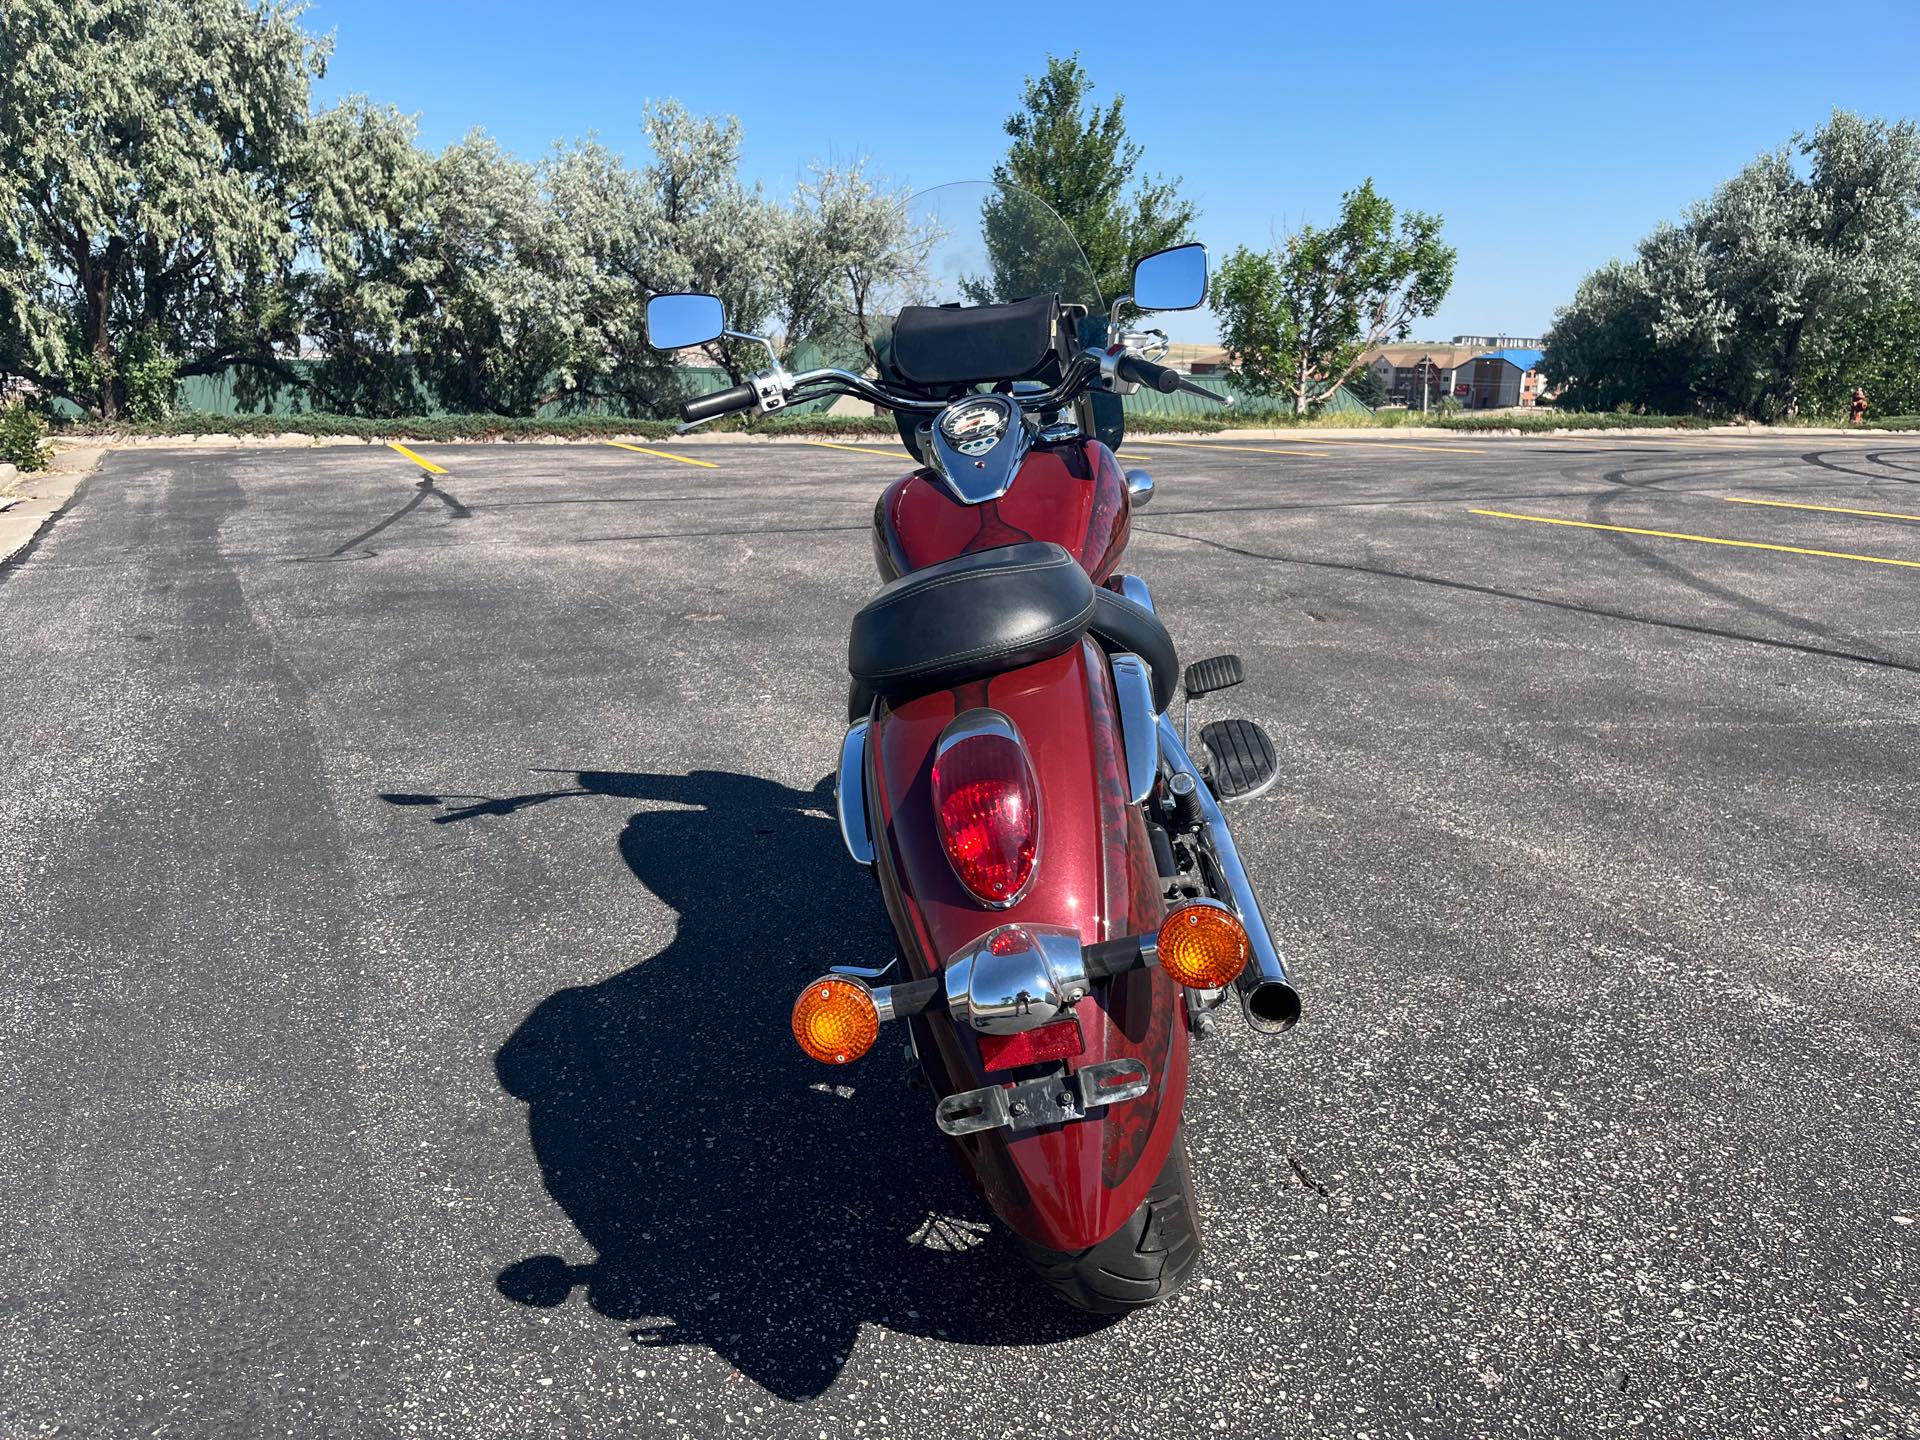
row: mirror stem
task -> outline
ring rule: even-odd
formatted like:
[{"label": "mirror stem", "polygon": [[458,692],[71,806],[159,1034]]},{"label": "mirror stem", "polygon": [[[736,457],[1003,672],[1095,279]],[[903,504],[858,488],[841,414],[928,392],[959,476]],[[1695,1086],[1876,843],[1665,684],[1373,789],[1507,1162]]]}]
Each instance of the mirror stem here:
[{"label": "mirror stem", "polygon": [[777,351],[769,338],[753,334],[728,329],[722,332],[723,337],[731,339],[761,344],[767,351],[774,372],[785,373]]}]

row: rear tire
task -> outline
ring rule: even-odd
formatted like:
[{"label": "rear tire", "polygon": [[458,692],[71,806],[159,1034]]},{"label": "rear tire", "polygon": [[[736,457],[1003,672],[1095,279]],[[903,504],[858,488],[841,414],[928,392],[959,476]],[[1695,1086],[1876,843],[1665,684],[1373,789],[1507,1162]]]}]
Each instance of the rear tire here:
[{"label": "rear tire", "polygon": [[1191,1276],[1203,1247],[1183,1132],[1177,1136],[1160,1175],[1139,1208],[1116,1233],[1093,1247],[1075,1252],[1058,1252],[1021,1239],[1021,1247],[1030,1265],[1063,1300],[1081,1310],[1104,1314],[1122,1314],[1146,1307],[1177,1292]]}]

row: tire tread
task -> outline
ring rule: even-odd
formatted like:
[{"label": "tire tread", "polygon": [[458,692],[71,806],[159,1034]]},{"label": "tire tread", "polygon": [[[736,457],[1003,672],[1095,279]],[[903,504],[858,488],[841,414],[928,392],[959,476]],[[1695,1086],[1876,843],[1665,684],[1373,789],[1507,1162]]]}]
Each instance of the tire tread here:
[{"label": "tire tread", "polygon": [[1203,1248],[1183,1134],[1177,1137],[1162,1172],[1138,1209],[1116,1233],[1096,1245],[1077,1252],[1057,1252],[1021,1239],[1021,1248],[1035,1271],[1066,1302],[1088,1312],[1115,1314],[1142,1308],[1177,1292],[1191,1276]]}]

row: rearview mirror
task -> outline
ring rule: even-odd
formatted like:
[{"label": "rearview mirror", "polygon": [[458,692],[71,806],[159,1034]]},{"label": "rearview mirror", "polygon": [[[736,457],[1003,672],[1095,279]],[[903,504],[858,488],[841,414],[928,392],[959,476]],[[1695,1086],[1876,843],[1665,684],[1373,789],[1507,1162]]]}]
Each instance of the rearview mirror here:
[{"label": "rearview mirror", "polygon": [[1204,245],[1192,243],[1163,250],[1145,257],[1134,265],[1132,280],[1132,301],[1140,310],[1167,311],[1197,308],[1205,299],[1207,272],[1207,257]]},{"label": "rearview mirror", "polygon": [[646,328],[649,345],[658,350],[670,351],[703,344],[719,338],[725,329],[724,304],[714,295],[689,293],[656,294],[648,300],[646,310]]}]

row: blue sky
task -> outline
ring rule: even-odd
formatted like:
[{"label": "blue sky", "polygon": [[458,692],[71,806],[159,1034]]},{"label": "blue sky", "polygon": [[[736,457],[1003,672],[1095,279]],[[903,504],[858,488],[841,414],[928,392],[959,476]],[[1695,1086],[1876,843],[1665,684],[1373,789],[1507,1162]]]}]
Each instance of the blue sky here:
[{"label": "blue sky", "polygon": [[[1920,5],[1868,1],[1836,10],[1804,4],[1412,5],[1219,6],[771,6],[741,3],[537,6],[413,0],[315,0],[303,23],[337,38],[321,100],[358,90],[419,115],[427,143],[444,144],[479,126],[525,157],[590,130],[637,162],[643,155],[638,116],[648,98],[676,97],[696,111],[738,114],[745,128],[745,172],[784,194],[814,157],[870,156],[877,171],[917,187],[988,176],[1005,143],[1001,124],[1048,50],[1080,52],[1103,95],[1120,90],[1149,168],[1179,175],[1201,208],[1200,234],[1218,256],[1240,243],[1263,244],[1291,221],[1331,219],[1343,191],[1370,175],[1396,204],[1440,211],[1460,258],[1452,296],[1418,331],[1423,339],[1463,332],[1540,333],[1583,275],[1794,131],[1814,127],[1836,106],[1892,117],[1920,115]],[[1176,338],[1208,339],[1211,323],[1198,314],[1176,328]]]}]

